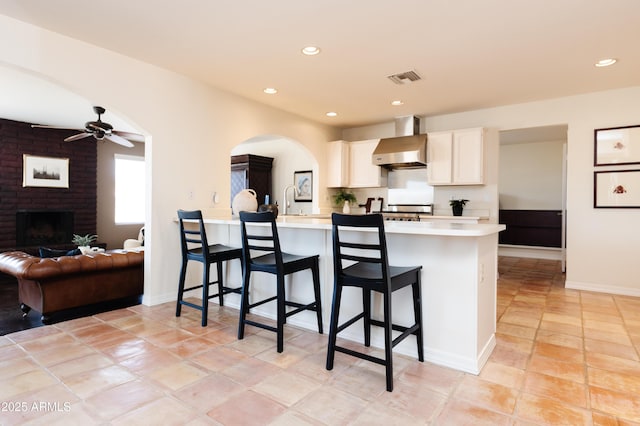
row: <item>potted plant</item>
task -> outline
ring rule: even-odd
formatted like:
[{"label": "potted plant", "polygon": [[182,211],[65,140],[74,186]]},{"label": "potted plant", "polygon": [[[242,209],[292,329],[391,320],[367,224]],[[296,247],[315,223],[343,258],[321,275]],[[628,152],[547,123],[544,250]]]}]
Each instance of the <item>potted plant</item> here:
[{"label": "potted plant", "polygon": [[80,250],[83,255],[90,250],[90,244],[97,240],[98,236],[94,234],[87,234],[83,236],[77,234],[73,234],[72,243],[76,244]]},{"label": "potted plant", "polygon": [[464,205],[470,200],[464,199],[452,199],[448,202],[452,208],[453,216],[462,216],[463,209]]},{"label": "potted plant", "polygon": [[350,203],[355,203],[357,200],[354,194],[347,191],[341,188],[333,197],[335,204],[343,207],[343,213],[348,214],[350,213]]}]

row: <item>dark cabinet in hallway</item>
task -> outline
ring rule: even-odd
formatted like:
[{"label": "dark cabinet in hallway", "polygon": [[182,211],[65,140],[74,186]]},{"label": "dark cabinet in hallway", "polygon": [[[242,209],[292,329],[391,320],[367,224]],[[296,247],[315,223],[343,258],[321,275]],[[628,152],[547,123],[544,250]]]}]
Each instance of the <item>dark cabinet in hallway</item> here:
[{"label": "dark cabinet in hallway", "polygon": [[263,204],[265,200],[265,195],[270,195],[272,202],[274,199],[272,188],[272,168],[273,158],[249,154],[231,156],[231,202],[236,194],[244,189],[252,189],[256,192],[258,204]]},{"label": "dark cabinet in hallway", "polygon": [[506,224],[506,230],[499,234],[499,244],[548,247],[561,247],[562,225],[562,212],[558,210],[507,210],[501,209],[499,212],[499,224]]}]

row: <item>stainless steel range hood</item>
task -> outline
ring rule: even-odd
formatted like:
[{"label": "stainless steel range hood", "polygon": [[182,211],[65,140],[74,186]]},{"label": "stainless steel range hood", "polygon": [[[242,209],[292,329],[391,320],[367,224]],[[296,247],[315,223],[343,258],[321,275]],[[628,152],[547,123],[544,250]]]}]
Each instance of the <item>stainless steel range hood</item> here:
[{"label": "stainless steel range hood", "polygon": [[373,164],[390,169],[401,169],[426,168],[427,162],[427,134],[419,134],[420,126],[420,118],[413,116],[397,117],[395,121],[396,129],[396,137],[381,139],[374,151],[372,155],[372,160]]}]

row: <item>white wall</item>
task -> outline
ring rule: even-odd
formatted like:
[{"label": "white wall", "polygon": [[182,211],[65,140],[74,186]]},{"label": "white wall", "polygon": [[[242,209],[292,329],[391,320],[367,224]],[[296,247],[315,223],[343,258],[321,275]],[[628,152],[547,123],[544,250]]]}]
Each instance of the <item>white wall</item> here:
[{"label": "white wall", "polygon": [[[365,126],[347,129],[344,129],[342,133],[342,139],[348,141],[353,141],[374,139],[392,137],[396,136],[395,124],[393,121],[388,123],[383,123],[369,126]],[[420,132],[426,132],[423,128]]]},{"label": "white wall", "polygon": [[[145,145],[149,191],[147,201],[144,303],[153,304],[175,299],[180,257],[177,227],[174,220],[178,208],[228,211],[230,191],[229,156],[234,146],[257,135],[276,134],[301,142],[315,158],[324,159],[324,142],[339,139],[339,131],[247,100],[142,62],[5,17],[0,15],[0,39],[13,41],[3,44],[0,59],[2,63],[45,78],[116,113],[150,137]],[[219,192],[221,203],[214,206],[210,196],[214,190]],[[324,177],[319,173],[319,186],[324,187]],[[320,190],[320,199],[326,198],[326,191]],[[319,170],[324,171],[326,165],[321,161]]]},{"label": "white wall", "polygon": [[538,142],[509,144],[500,146],[499,173],[499,197],[500,209],[529,210],[562,210],[562,155],[564,141],[540,141]]}]

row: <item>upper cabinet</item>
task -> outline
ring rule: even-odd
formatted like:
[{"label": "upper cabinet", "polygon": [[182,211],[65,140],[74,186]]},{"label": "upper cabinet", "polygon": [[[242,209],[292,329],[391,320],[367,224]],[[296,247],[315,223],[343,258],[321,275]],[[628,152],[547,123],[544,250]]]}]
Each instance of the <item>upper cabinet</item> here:
[{"label": "upper cabinet", "polygon": [[380,139],[367,140],[352,142],[349,145],[350,154],[349,155],[349,188],[377,187],[387,186],[387,171],[379,166],[372,164],[372,157],[373,153]]},{"label": "upper cabinet", "polygon": [[327,187],[333,188],[348,187],[349,183],[349,144],[347,141],[339,140],[337,141],[329,142],[327,148],[328,167],[327,170]]},{"label": "upper cabinet", "polygon": [[429,185],[475,185],[484,184],[484,140],[485,130],[481,128],[428,133],[427,151],[428,155],[427,177]]},{"label": "upper cabinet", "polygon": [[428,133],[427,142],[427,177],[429,185],[434,185],[451,184],[452,176],[452,171],[453,132],[439,132],[435,133]]},{"label": "upper cabinet", "polygon": [[341,141],[330,142],[328,145],[328,170],[327,187],[334,187],[363,188],[372,187],[382,187],[387,185],[387,170],[372,164],[372,154],[380,139],[367,140],[351,142]]}]

